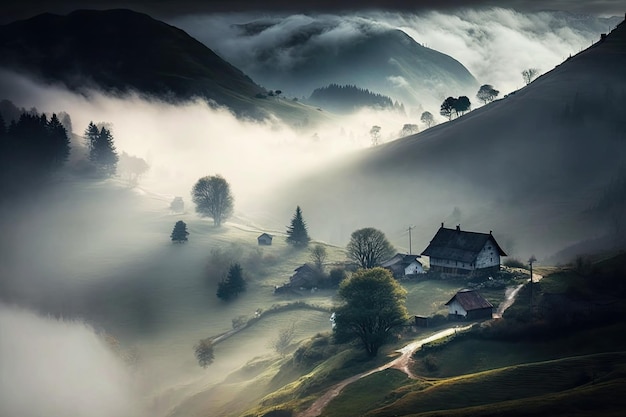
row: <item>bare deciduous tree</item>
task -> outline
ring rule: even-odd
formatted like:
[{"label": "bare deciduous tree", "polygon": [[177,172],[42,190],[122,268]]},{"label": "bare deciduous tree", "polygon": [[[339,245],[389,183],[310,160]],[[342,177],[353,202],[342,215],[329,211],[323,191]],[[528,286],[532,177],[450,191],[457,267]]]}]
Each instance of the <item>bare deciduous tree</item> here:
[{"label": "bare deciduous tree", "polygon": [[539,71],[539,69],[535,68],[530,68],[522,71],[521,74],[526,85],[530,84],[531,81],[538,75]]},{"label": "bare deciduous tree", "polygon": [[426,111],[422,113],[420,120],[422,123],[426,124],[428,128],[435,124],[434,116],[430,112]]},{"label": "bare deciduous tree", "polygon": [[380,135],[381,129],[381,127],[379,126],[374,125],[370,130],[370,134],[372,143],[372,146],[376,146],[379,144],[381,133]]},{"label": "bare deciduous tree", "polygon": [[495,89],[492,85],[488,84],[484,84],[486,85],[482,85],[477,93],[476,97],[485,104],[492,101],[499,95],[499,91]]},{"label": "bare deciduous tree", "polygon": [[207,176],[199,179],[192,189],[192,193],[193,201],[196,205],[196,210],[200,215],[205,216],[212,217],[214,221],[214,225],[218,227],[221,226],[222,222],[231,216],[233,212],[233,199],[228,182],[219,175],[214,176]]},{"label": "bare deciduous tree", "polygon": [[310,251],[310,258],[316,268],[319,272],[323,272],[323,265],[327,258],[327,251],[325,247],[320,244],[316,244]]},{"label": "bare deciduous tree", "polygon": [[284,357],[287,352],[289,347],[293,341],[295,337],[296,326],[296,322],[292,322],[289,326],[279,329],[278,333],[276,338],[270,342],[270,347],[277,353]]},{"label": "bare deciduous tree", "polygon": [[365,269],[374,267],[383,261],[394,255],[394,249],[387,239],[384,233],[374,228],[369,227],[357,230],[352,233],[350,242],[348,244],[346,250],[349,258],[355,261],[360,267]]},{"label": "bare deciduous tree", "polygon": [[415,134],[419,132],[419,127],[415,124],[404,124],[399,136],[403,137]]}]

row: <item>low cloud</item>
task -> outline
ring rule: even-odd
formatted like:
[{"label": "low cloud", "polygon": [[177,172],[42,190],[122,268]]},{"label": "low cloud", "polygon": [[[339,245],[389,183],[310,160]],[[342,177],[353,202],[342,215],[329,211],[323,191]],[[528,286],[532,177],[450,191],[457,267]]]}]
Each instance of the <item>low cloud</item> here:
[{"label": "low cloud", "polygon": [[391,76],[387,77],[387,79],[392,85],[395,88],[404,88],[409,86],[409,85],[405,78],[401,76]]},{"label": "low cloud", "polygon": [[594,16],[579,16],[564,12],[521,12],[511,9],[494,7],[482,9],[460,9],[452,11],[424,11],[420,13],[372,12],[344,15],[315,14],[307,15],[276,15],[261,22],[271,22],[271,27],[254,34],[241,32],[239,24],[257,21],[258,16],[242,13],[173,18],[171,23],[184,29],[252,77],[257,79],[268,66],[286,69],[303,63],[310,52],[321,45],[328,48],[335,48],[338,42],[349,42],[369,30],[397,28],[407,33],[418,43],[451,56],[466,66],[479,82],[492,84],[504,94],[524,86],[520,73],[524,69],[532,67],[548,71],[565,60],[569,56],[577,53],[599,39],[599,34],[608,30],[618,19],[605,19]]},{"label": "low cloud", "polygon": [[231,183],[238,209],[247,203],[254,205],[256,198],[283,181],[296,178],[341,156],[370,146],[371,138],[369,132],[373,124],[381,126],[384,141],[396,139],[403,124],[411,122],[410,116],[393,111],[380,111],[365,109],[355,114],[338,119],[333,117],[322,123],[311,123],[307,128],[295,128],[285,121],[272,117],[262,121],[240,120],[225,108],[215,109],[200,100],[177,105],[144,99],[134,95],[115,97],[92,91],[86,96],[69,92],[61,86],[43,86],[16,74],[0,73],[0,90],[19,107],[32,108],[48,113],[64,111],[70,115],[75,134],[82,135],[89,122],[106,122],[110,125],[118,152],[123,152],[146,159],[151,167],[140,183],[156,192],[187,197],[195,181],[202,176],[220,174]]},{"label": "low cloud", "polygon": [[132,377],[122,361],[93,329],[83,323],[66,321],[49,317],[43,317],[29,311],[0,304],[0,362],[2,370],[0,380],[0,415],[25,417],[54,416],[77,417],[81,416],[102,417],[135,417],[142,414],[133,385]]}]

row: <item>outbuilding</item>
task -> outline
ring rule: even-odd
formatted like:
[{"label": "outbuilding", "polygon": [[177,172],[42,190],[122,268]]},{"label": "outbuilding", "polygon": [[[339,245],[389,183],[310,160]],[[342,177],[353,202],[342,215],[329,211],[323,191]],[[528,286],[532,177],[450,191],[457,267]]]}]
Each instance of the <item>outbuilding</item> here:
[{"label": "outbuilding", "polygon": [[266,233],[262,233],[257,239],[258,243],[258,245],[271,245],[272,243],[273,236],[270,235]]},{"label": "outbuilding", "polygon": [[445,304],[448,308],[449,313],[448,316],[451,319],[460,320],[491,319],[493,312],[493,305],[475,290],[464,289],[458,292]]}]

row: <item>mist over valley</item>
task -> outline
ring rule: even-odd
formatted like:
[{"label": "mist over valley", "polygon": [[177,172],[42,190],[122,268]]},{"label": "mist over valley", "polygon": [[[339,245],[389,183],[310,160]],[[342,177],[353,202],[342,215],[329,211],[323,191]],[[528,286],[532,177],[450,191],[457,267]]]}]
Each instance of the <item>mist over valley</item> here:
[{"label": "mist over valley", "polygon": [[[415,388],[415,374],[444,379],[458,374],[446,368],[444,347],[406,356],[406,365],[383,365],[402,354],[401,347],[455,327],[446,304],[463,289],[480,290],[495,310],[510,300],[510,315],[477,327],[485,350],[499,330],[523,345],[528,330],[541,344],[557,311],[568,318],[547,334],[578,336],[563,305],[575,310],[583,330],[612,333],[588,318],[592,311],[613,327],[623,308],[622,257],[626,186],[624,151],[626,29],[622,17],[584,16],[562,11],[529,12],[504,8],[476,8],[454,10],[281,13],[250,12],[174,15],[161,20],[130,10],[78,10],[66,15],[44,14],[0,26],[0,100],[3,197],[0,201],[0,359],[0,415],[231,416],[408,415],[401,402],[430,387]],[[376,228],[388,239],[390,254],[420,254],[443,227],[492,235],[516,266],[499,267],[485,275],[439,276],[425,255],[417,259],[427,272],[394,280],[404,290],[409,320],[385,340],[378,357],[368,357],[357,341],[341,341],[330,315],[349,304],[343,288],[362,272],[347,248],[357,230]],[[575,342],[560,356],[547,348],[529,348],[536,356],[519,356],[519,364],[591,355],[567,369],[594,369],[613,391],[613,371],[624,364],[621,338],[612,348]],[[217,175],[226,180],[235,204],[220,228],[194,201],[194,184]],[[62,162],[40,159],[37,125],[51,131],[63,124],[70,154]],[[231,298],[219,296],[236,263],[244,273],[245,289]],[[379,367],[378,372],[361,378],[316,409],[315,405],[332,387]],[[603,390],[582,377],[572,386],[563,374],[563,401],[575,401],[570,387]],[[564,285],[549,273],[576,273],[576,291],[550,294]],[[310,238],[302,245],[290,239],[300,209]],[[528,285],[527,258],[538,262],[545,288]],[[108,135],[117,160],[105,161],[93,141]],[[443,113],[444,99],[464,97],[471,101],[471,108]],[[517,365],[515,351],[504,359],[493,353],[488,369]],[[458,367],[458,373],[483,372],[478,358]],[[495,96],[481,102],[476,94],[485,83],[497,89]],[[313,283],[294,279],[304,265],[315,270]],[[519,306],[535,288],[537,296],[528,313]],[[450,411],[443,399],[429,410],[426,399],[423,412]],[[172,229],[181,220],[188,234],[178,241]],[[398,396],[384,399],[367,385],[374,379],[384,393]],[[414,316],[431,319],[432,328],[420,329]],[[527,84],[520,72],[531,68],[537,72]],[[486,398],[481,407],[509,400]],[[272,237],[270,245],[261,245],[262,232]],[[562,389],[549,386],[546,395]]]}]

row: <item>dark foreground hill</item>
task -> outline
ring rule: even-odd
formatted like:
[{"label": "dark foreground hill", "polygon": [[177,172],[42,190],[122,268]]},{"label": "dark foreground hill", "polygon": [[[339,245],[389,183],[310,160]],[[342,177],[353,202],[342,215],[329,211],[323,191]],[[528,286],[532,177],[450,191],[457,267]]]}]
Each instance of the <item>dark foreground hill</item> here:
[{"label": "dark foreground hill", "polygon": [[[460,223],[465,230],[493,231],[509,254],[546,256],[566,246],[593,237],[609,235],[618,239],[626,223],[626,133],[623,127],[626,110],[621,104],[626,100],[626,24],[622,23],[602,41],[571,58],[518,92],[451,121],[418,134],[365,151],[352,160],[306,180],[306,192],[289,194],[308,214],[310,231],[345,244],[350,233],[358,227],[372,226],[381,228],[399,245],[406,245],[406,226],[414,224],[413,246],[424,248],[442,221]],[[303,189],[300,182],[293,187]]]},{"label": "dark foreground hill", "polygon": [[113,93],[136,92],[144,96],[152,96],[172,101],[186,100],[197,97],[228,107],[238,113],[257,116],[265,103],[255,97],[265,91],[241,71],[222,59],[211,50],[181,30],[141,13],[122,9],[102,11],[78,10],[65,16],[46,14],[0,26],[0,67],[29,76],[46,83],[62,83],[72,90],[83,92],[91,88]]}]

